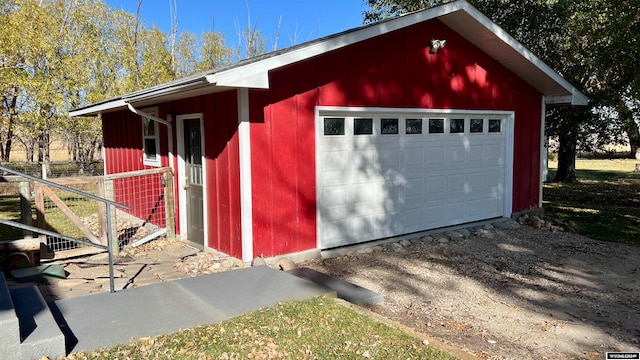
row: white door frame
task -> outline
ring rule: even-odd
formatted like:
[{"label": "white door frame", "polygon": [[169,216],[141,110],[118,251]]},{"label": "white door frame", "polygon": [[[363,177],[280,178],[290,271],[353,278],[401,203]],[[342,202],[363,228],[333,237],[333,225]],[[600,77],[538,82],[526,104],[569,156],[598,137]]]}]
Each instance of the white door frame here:
[{"label": "white door frame", "polygon": [[180,239],[184,241],[188,239],[188,235],[186,194],[185,185],[186,187],[185,170],[186,165],[185,158],[184,127],[184,121],[187,119],[199,119],[200,123],[201,133],[202,159],[203,193],[204,203],[203,201],[204,241],[204,248],[208,248],[208,230],[207,221],[208,217],[207,194],[207,178],[205,155],[205,134],[203,117],[203,113],[191,113],[176,116],[176,128],[177,152],[178,166],[177,170],[178,188],[180,227]]}]

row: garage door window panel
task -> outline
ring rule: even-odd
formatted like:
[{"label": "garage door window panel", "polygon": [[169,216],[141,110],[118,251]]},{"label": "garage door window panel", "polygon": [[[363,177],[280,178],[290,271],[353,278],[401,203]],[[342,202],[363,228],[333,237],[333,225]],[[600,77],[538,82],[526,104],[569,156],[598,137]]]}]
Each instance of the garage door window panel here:
[{"label": "garage door window panel", "polygon": [[464,133],[465,131],[465,119],[450,119],[450,125],[449,130],[450,128],[450,133]]},{"label": "garage door window panel", "polygon": [[384,135],[395,135],[399,134],[399,119],[395,118],[382,118],[381,121],[381,134]]},{"label": "garage door window panel", "polygon": [[345,135],[345,118],[324,118],[324,135],[329,136]]},{"label": "garage door window panel", "polygon": [[354,135],[372,135],[373,133],[373,119],[371,118],[355,118],[354,121]]},{"label": "garage door window panel", "polygon": [[499,119],[489,119],[489,133],[501,133],[501,120]]},{"label": "garage door window panel", "polygon": [[484,133],[484,119],[472,119],[474,118],[470,119],[470,133],[480,133],[480,134]]},{"label": "garage door window panel", "polygon": [[422,119],[411,118],[407,118],[409,119],[406,119],[406,134],[409,135],[417,135],[422,134]]},{"label": "garage door window panel", "polygon": [[429,134],[444,134],[444,119],[429,119]]}]

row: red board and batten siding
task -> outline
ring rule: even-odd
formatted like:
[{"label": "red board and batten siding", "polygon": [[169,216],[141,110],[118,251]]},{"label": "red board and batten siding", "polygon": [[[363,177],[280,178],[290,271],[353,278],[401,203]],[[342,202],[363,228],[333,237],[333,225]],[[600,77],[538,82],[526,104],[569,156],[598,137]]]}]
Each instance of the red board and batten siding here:
[{"label": "red board and batten siding", "polygon": [[[142,137],[142,123],[139,116],[127,111],[103,114],[103,136],[104,140],[106,173],[111,174],[154,168],[143,164]],[[154,211],[155,206],[164,206],[163,194],[164,190],[161,184],[161,174],[151,176],[135,177],[113,180],[113,185],[115,201],[131,207],[130,214],[142,220],[161,227],[165,227],[166,221],[163,212]],[[167,131],[160,127],[159,151],[162,155],[160,161],[161,166],[168,166],[167,147]]]},{"label": "red board and batten siding", "polygon": [[[250,97],[254,254],[269,256],[316,248],[316,193],[314,119],[315,106],[335,106],[515,111],[515,136],[513,174],[513,212],[539,207],[539,153],[542,95],[480,50],[438,20],[433,20],[396,31],[303,61],[270,72],[270,90],[250,90]],[[446,47],[439,55],[429,54],[428,42],[432,38],[448,39]]]},{"label": "red board and batten siding", "polygon": [[[164,118],[167,113],[174,114],[174,118],[180,114],[202,113],[203,117],[205,141],[205,157],[207,198],[205,203],[208,213],[208,237],[205,241],[207,246],[224,252],[236,257],[241,257],[240,183],[237,102],[237,96],[235,91],[219,93],[180,100],[158,105],[159,117]],[[107,174],[145,169],[142,158],[142,125],[140,117],[128,111],[121,111],[112,113],[103,114],[103,129],[105,136],[105,158]],[[161,166],[168,166],[166,126],[160,125],[160,150],[162,155]],[[136,204],[137,190],[131,189],[122,193],[126,203]],[[177,176],[173,175],[176,180],[174,189],[178,189]],[[174,154],[179,150],[174,145]],[[173,139],[176,140],[175,126]],[[176,208],[176,216],[181,212]]]}]

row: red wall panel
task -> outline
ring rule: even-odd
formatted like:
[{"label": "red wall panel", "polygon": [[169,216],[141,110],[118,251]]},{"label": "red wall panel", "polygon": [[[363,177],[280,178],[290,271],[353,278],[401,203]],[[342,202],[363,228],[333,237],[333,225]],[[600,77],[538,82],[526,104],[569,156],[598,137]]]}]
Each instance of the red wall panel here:
[{"label": "red wall panel", "polygon": [[[538,207],[540,122],[541,116],[541,95],[476,47],[439,21],[435,20],[393,32],[275,70],[270,72],[270,90],[250,92],[250,102],[253,190],[254,253],[269,256],[314,248],[316,244],[315,136],[314,132],[315,106],[345,106],[515,111],[515,130],[513,212]],[[445,49],[440,54],[429,54],[430,38],[448,39]]]}]

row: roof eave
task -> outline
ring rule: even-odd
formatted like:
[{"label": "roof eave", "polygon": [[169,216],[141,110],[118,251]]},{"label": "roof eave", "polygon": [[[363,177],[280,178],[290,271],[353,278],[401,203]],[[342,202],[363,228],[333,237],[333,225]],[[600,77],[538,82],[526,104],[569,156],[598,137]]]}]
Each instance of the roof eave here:
[{"label": "roof eave", "polygon": [[114,111],[126,108],[128,104],[121,98],[114,99],[103,102],[90,105],[89,106],[73,110],[69,112],[69,117],[92,116],[96,116],[103,112]]}]

